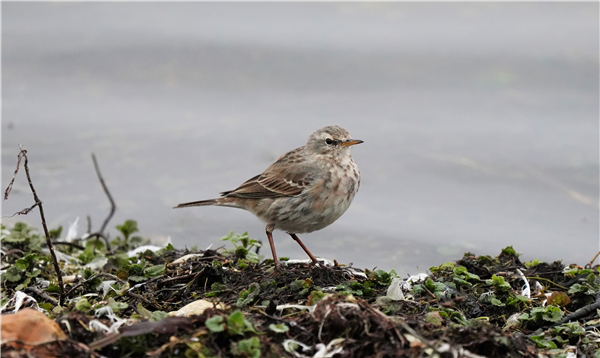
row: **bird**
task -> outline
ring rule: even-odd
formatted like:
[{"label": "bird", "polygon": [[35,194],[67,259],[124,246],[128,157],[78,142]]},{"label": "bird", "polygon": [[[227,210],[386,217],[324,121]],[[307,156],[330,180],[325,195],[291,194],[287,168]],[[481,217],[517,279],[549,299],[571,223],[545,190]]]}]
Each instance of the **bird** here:
[{"label": "bird", "polygon": [[305,145],[285,153],[260,174],[249,179],[233,190],[221,192],[219,198],[182,203],[173,208],[181,208],[199,206],[218,206],[238,208],[246,210],[253,214],[259,219],[266,223],[265,229],[274,261],[275,269],[280,270],[272,234],[274,230],[285,231],[298,243],[310,258],[313,264],[318,264],[317,260],[302,242],[297,235],[321,230],[334,222],[346,212],[359,189],[360,183],[360,171],[350,152],[351,146],[362,143],[362,140],[352,139],[348,131],[338,126],[326,126],[310,135]]}]

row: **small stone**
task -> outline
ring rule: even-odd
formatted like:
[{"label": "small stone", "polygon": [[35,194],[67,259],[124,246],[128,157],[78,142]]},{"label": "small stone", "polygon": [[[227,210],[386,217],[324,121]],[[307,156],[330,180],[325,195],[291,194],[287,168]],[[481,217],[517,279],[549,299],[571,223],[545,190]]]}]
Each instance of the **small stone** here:
[{"label": "small stone", "polygon": [[176,316],[181,317],[183,316],[188,317],[194,315],[199,315],[203,313],[206,309],[215,307],[218,309],[222,310],[226,307],[220,303],[215,306],[213,302],[201,299],[202,300],[197,300],[181,308],[177,311],[169,312],[169,316]]},{"label": "small stone", "polygon": [[2,315],[1,326],[1,330],[2,344],[18,341],[26,345],[38,345],[59,340],[65,340],[67,337],[58,324],[54,321],[48,318],[45,314],[33,309],[25,308],[14,314],[8,314]]}]

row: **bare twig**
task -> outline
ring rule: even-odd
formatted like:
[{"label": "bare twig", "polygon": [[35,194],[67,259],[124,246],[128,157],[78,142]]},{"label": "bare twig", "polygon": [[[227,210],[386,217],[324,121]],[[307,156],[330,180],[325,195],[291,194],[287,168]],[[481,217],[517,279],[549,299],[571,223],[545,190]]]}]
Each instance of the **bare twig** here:
[{"label": "bare twig", "polygon": [[594,262],[598,257],[600,255],[600,251],[599,251],[590,262],[588,265],[589,265],[589,269],[590,268],[594,266]]},{"label": "bare twig", "polygon": [[[100,182],[111,204],[111,210],[109,214],[105,220],[100,230],[99,229],[99,233],[103,233],[108,223],[114,214],[116,207],[115,203],[106,185],[102,176],[96,159],[95,154],[92,154],[92,159],[94,163],[94,166]],[[109,247],[107,249],[110,251]]]},{"label": "bare twig", "polygon": [[26,151],[25,152],[19,144],[20,150],[20,151],[17,157],[17,165],[13,175],[13,177],[6,189],[5,192],[4,196],[4,200],[7,200],[10,193],[17,173],[18,173],[20,164],[22,159],[25,155]]},{"label": "bare twig", "polygon": [[25,293],[26,292],[30,292],[34,293],[48,302],[55,306],[59,305],[59,302],[55,299],[50,296],[45,292],[37,288],[29,286],[31,287],[29,287],[24,288]]},{"label": "bare twig", "polygon": [[533,279],[546,281],[556,286],[565,290],[567,290],[570,288],[562,286],[548,279],[543,278],[538,276],[528,276],[527,279]]},{"label": "bare twig", "polygon": [[[13,256],[17,258],[18,259],[23,256],[25,256],[25,252],[19,249],[12,249],[3,254],[2,260],[9,256]],[[17,253],[21,253],[23,255],[21,256],[17,255]]]},{"label": "bare twig", "polygon": [[[32,183],[31,177],[29,172],[28,163],[27,151],[20,146],[20,150],[18,157],[17,167],[14,174],[16,176],[22,158],[25,158],[24,167],[28,182],[34,198],[35,204],[32,208],[36,206],[39,208],[42,224],[48,247],[50,251],[55,271],[57,275],[60,293],[59,300],[59,304],[63,306],[64,285],[60,268],[49,233],[46,223],[45,217],[41,200],[39,198]],[[12,187],[14,180],[14,176],[5,192],[5,200],[7,199]]]},{"label": "bare twig", "polygon": [[592,304],[585,306],[570,314],[563,317],[556,325],[566,323],[571,321],[575,321],[584,317],[600,308],[600,292],[596,294],[596,301]]},{"label": "bare twig", "polygon": [[34,209],[38,204],[39,203],[34,203],[31,207],[27,208],[24,209],[18,212],[17,212],[10,216],[5,218],[11,218],[15,216],[16,215],[26,215]]},{"label": "bare twig", "polygon": [[99,273],[95,275],[94,275],[87,279],[78,283],[69,290],[66,295],[68,297],[74,290],[87,283],[90,282],[99,277],[107,277],[119,282],[124,282],[123,280],[114,275],[107,273]]},{"label": "bare twig", "polygon": [[85,248],[82,246],[75,243],[59,241],[53,241],[53,244],[56,245],[63,245],[73,247],[80,250],[84,250]]},{"label": "bare twig", "polygon": [[141,300],[143,302],[155,308],[155,309],[162,310],[162,307],[155,303],[150,301],[144,297],[138,294],[134,293],[130,291],[126,291],[126,294],[131,297],[135,299]]}]

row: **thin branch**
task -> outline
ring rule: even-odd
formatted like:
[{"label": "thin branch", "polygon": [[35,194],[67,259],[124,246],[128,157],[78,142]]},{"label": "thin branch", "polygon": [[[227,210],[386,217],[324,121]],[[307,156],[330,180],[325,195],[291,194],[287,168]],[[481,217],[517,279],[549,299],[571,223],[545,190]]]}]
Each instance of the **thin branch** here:
[{"label": "thin branch", "polygon": [[130,291],[126,291],[126,294],[131,297],[135,299],[137,299],[155,308],[155,309],[162,310],[162,307],[155,303],[150,301],[144,297],[138,294],[134,293]]},{"label": "thin branch", "polygon": [[589,265],[589,269],[590,268],[594,266],[594,262],[598,257],[600,255],[600,251],[599,251],[590,262],[588,265]]},{"label": "thin branch", "polygon": [[73,247],[80,250],[84,250],[86,248],[82,246],[75,243],[59,241],[53,241],[53,244],[56,245],[63,245]]},{"label": "thin branch", "polygon": [[38,206],[38,203],[34,203],[31,207],[27,208],[13,214],[13,215],[6,217],[2,217],[5,218],[11,218],[15,216],[16,215],[26,215],[30,212],[37,206]]},{"label": "thin branch", "polygon": [[[2,254],[2,261],[4,261],[6,257],[13,256],[17,258],[18,259],[25,255],[24,251],[23,251],[19,249],[12,249]],[[21,256],[16,254],[20,252],[23,255]]]},{"label": "thin branch", "polygon": [[19,145],[20,151],[17,157],[17,163],[16,168],[14,172],[13,177],[6,189],[5,192],[4,196],[4,200],[7,200],[10,193],[17,173],[18,173],[21,161],[26,152],[22,149],[21,145]]},{"label": "thin branch", "polygon": [[[29,173],[27,151],[21,148],[21,150],[18,156],[18,158],[22,156],[25,158],[24,167],[28,181],[30,187],[35,201],[39,209],[40,214],[43,228],[46,239],[46,242],[50,251],[53,263],[57,276],[60,290],[59,303],[62,307],[63,303],[64,287],[61,270],[52,244],[47,226],[42,203],[37,194],[35,190]],[[8,195],[5,193],[5,197]],[[7,187],[7,192],[9,191]]]},{"label": "thin branch", "polygon": [[[95,154],[92,153],[92,158],[97,175],[102,186],[111,204],[111,210],[108,216],[105,220],[100,230],[99,229],[99,233],[103,233],[108,223],[114,214],[116,207],[115,203],[106,185],[102,176],[96,159]],[[106,248],[110,251],[109,247]]]},{"label": "thin branch", "polygon": [[37,288],[33,287],[27,287],[23,289],[26,292],[30,292],[34,293],[48,302],[55,306],[59,305],[59,302],[55,299],[50,296],[45,292]]},{"label": "thin branch", "polygon": [[525,278],[529,279],[533,279],[546,281],[556,286],[565,290],[567,290],[570,288],[562,286],[548,279],[537,276],[528,276]]},{"label": "thin branch", "polygon": [[90,282],[94,280],[99,277],[107,277],[119,282],[124,282],[123,280],[114,275],[107,273],[99,273],[95,275],[94,275],[89,278],[85,280],[81,281],[70,289],[67,293],[66,296],[68,297],[73,291],[81,286]]},{"label": "thin branch", "polygon": [[592,304],[585,306],[570,314],[563,317],[556,325],[578,320],[584,317],[600,308],[600,292],[596,294],[596,301]]}]

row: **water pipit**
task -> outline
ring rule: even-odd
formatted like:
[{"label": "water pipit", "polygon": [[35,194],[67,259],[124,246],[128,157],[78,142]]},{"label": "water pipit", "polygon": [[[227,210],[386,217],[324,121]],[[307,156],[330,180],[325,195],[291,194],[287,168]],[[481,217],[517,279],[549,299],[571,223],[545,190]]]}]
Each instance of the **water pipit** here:
[{"label": "water pipit", "polygon": [[350,154],[350,146],[364,142],[353,139],[346,130],[338,126],[329,126],[318,130],[310,135],[306,144],[283,155],[262,173],[248,180],[233,190],[222,192],[220,198],[183,203],[174,208],[212,205],[239,208],[247,210],[266,223],[266,231],[276,268],[279,266],[272,235],[275,228],[286,232],[303,248],[315,265],[317,260],[296,235],[302,233],[308,233],[325,228],[337,220],[349,207],[360,186],[360,175],[358,167]]}]

